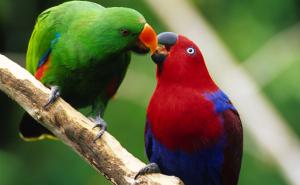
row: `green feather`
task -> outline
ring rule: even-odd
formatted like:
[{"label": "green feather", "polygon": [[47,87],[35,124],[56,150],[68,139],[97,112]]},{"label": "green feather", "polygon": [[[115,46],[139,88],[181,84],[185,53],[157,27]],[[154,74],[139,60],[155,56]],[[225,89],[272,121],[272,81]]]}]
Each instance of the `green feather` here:
[{"label": "green feather", "polygon": [[[66,101],[76,108],[82,108],[88,106],[94,107],[90,115],[103,114],[105,108],[110,98],[112,97],[124,78],[126,71],[130,61],[130,49],[134,47],[143,28],[146,22],[143,16],[138,12],[132,9],[120,7],[105,8],[95,3],[84,1],[71,1],[51,8],[40,14],[35,25],[29,44],[26,59],[26,68],[32,75],[36,73],[40,62],[49,50],[49,67],[44,73],[41,82],[47,85],[55,85],[60,87],[61,95]],[[122,35],[121,31],[125,29],[130,33],[126,36]]]}]

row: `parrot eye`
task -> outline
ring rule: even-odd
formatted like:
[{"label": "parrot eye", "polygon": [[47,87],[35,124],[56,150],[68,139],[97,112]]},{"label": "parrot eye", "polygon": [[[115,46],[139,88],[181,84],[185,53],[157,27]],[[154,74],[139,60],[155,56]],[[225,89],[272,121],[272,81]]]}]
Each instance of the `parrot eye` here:
[{"label": "parrot eye", "polygon": [[121,29],[120,32],[122,36],[128,36],[130,33],[131,32],[127,29]]},{"label": "parrot eye", "polygon": [[190,55],[193,55],[195,53],[195,49],[191,47],[187,48],[186,52]]}]

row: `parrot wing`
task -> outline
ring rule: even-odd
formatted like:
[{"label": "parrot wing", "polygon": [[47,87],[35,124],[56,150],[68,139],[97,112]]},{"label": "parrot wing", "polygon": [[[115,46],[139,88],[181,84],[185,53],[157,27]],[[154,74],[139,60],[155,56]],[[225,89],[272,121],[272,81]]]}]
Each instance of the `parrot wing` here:
[{"label": "parrot wing", "polygon": [[145,132],[144,137],[145,135],[145,148],[148,159],[151,161],[152,157],[153,139],[153,137],[151,133],[150,133],[151,131],[149,127],[150,127],[150,122],[149,124],[148,118],[146,122]]},{"label": "parrot wing", "polygon": [[223,153],[224,153],[224,161],[222,167],[222,181],[224,185],[237,184],[241,163],[242,154],[243,148],[243,133],[241,121],[238,113],[232,103],[229,99],[226,94],[220,90],[213,93],[206,94],[207,99],[211,101],[214,105],[216,114],[218,113],[223,123],[226,135],[226,140]]},{"label": "parrot wing", "polygon": [[[50,56],[53,45],[58,41],[59,35],[54,33],[56,32],[54,24],[55,24],[54,20],[50,19],[49,20],[49,16],[56,6],[45,11],[41,14],[39,16],[33,32],[30,39],[26,59],[26,69],[32,74],[40,81],[45,70],[47,70],[47,65],[50,61]],[[25,112],[20,123],[19,131],[22,138],[27,141],[32,141],[47,138],[54,138],[54,135],[44,127],[38,123],[28,114]]]},{"label": "parrot wing", "polygon": [[38,18],[29,42],[29,44],[26,59],[26,68],[30,73],[34,75],[39,67],[43,65],[47,59],[48,59],[51,52],[51,45],[54,46],[55,38],[59,39],[58,38],[59,35],[54,32],[56,32],[54,24],[55,24],[55,20],[50,19],[49,16],[51,13],[53,8],[51,8],[40,14]]},{"label": "parrot wing", "polygon": [[[32,34],[29,42],[27,54],[26,59],[26,68],[30,73],[34,75],[40,67],[47,62],[52,50],[55,46],[62,34],[68,31],[68,27],[72,24],[73,21],[82,18],[81,13],[88,12],[90,13],[102,11],[105,8],[98,4],[89,2],[77,1],[71,1],[62,4],[58,6],[53,7],[46,10],[39,15]],[[66,24],[67,21],[70,24]]]},{"label": "parrot wing", "polygon": [[222,115],[223,117],[225,130],[227,138],[226,140],[226,144],[224,150],[224,161],[222,169],[222,181],[224,185],[226,185],[237,184],[241,163],[243,147],[243,134],[241,122],[240,118],[237,111],[229,109],[229,110],[224,111]]}]

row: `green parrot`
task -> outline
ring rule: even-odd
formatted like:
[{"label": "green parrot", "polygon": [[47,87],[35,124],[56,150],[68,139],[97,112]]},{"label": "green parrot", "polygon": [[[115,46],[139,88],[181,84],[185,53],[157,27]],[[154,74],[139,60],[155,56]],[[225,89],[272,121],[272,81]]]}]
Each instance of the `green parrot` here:
[{"label": "green parrot", "polygon": [[[84,1],[70,1],[48,9],[41,13],[38,18],[30,39],[26,59],[26,69],[45,85],[52,89],[48,102],[43,108],[48,108],[60,96],[75,108],[79,109],[90,106],[92,110],[85,116],[89,116],[95,123],[95,127],[101,128],[96,138],[100,138],[103,133],[106,129],[106,124],[102,118],[106,106],[109,100],[114,96],[124,77],[131,58],[131,51],[138,53],[154,52],[157,46],[157,40],[156,33],[141,14],[135,10],[129,8],[119,7],[114,7],[106,8],[96,3]],[[25,113],[21,121],[20,128],[20,136],[27,141],[52,137],[53,134]]]}]

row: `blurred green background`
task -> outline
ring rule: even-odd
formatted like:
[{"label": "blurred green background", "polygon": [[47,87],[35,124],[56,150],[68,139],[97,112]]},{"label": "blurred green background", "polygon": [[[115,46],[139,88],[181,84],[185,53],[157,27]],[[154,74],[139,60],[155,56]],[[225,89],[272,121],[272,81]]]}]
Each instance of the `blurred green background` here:
[{"label": "blurred green background", "polygon": [[[238,61],[244,66],[260,86],[263,91],[297,134],[300,135],[299,113],[300,101],[300,25],[300,0],[248,0],[244,1],[236,0],[191,0],[192,4],[198,9]],[[69,184],[78,185],[109,184],[106,180],[87,164],[68,147],[58,141],[45,141],[29,143],[22,141],[18,135],[18,123],[21,118],[23,110],[0,91],[0,185],[38,185]],[[109,132],[118,139],[128,151],[147,163],[143,147],[143,135],[145,116],[145,111],[148,101],[155,86],[155,69],[149,57],[143,57],[135,55],[125,80],[120,89],[115,99],[109,104],[104,117],[109,125]],[[28,41],[37,16],[42,11],[64,1],[58,0],[49,1],[41,0],[0,0],[0,52],[13,59],[23,65]],[[240,181],[239,185],[284,185],[288,183],[272,160],[267,160],[264,156],[264,152],[256,146],[251,137],[245,131],[245,149]],[[159,32],[167,30],[166,26],[161,23],[160,19],[152,9],[142,0],[98,0],[97,2],[105,6],[122,6],[134,8],[142,13],[153,27]],[[268,60],[250,60],[262,51],[269,51],[265,47],[277,48],[282,47],[290,52],[287,57],[277,58],[275,53],[269,52]],[[274,68],[272,75],[268,80],[262,80],[261,75],[270,68]],[[174,5],[169,8],[179,8]],[[290,44],[293,49],[288,49]]]}]

